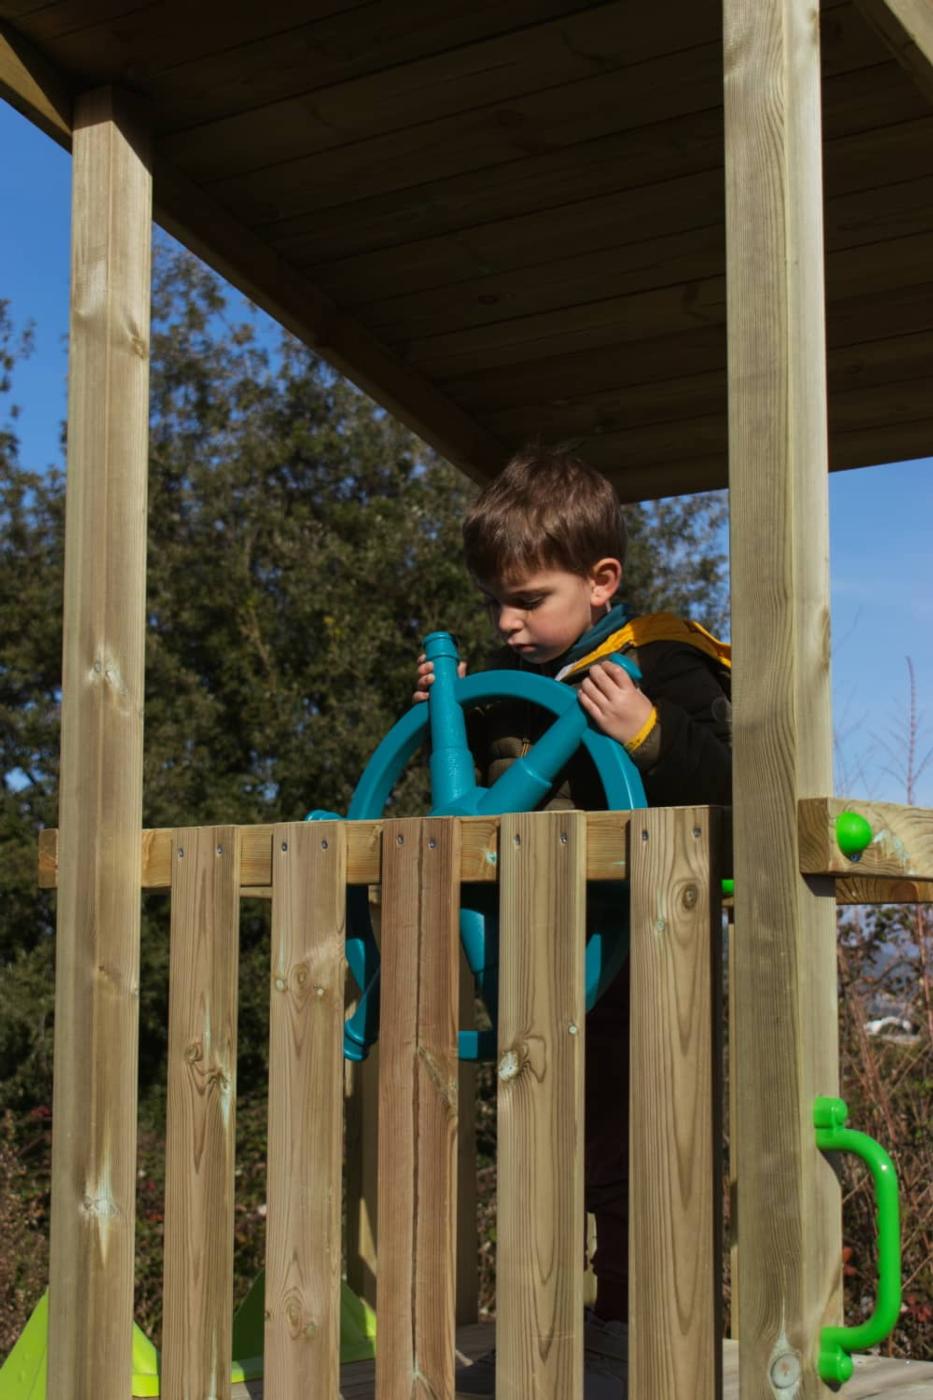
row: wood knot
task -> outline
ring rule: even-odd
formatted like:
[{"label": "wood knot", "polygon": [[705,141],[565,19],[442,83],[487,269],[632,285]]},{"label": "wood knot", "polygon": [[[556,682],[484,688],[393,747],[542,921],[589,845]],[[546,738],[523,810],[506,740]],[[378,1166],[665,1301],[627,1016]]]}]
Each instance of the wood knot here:
[{"label": "wood knot", "polygon": [[689,910],[694,908],[698,903],[699,893],[697,885],[691,883],[685,887],[682,896],[682,901],[685,908]]}]

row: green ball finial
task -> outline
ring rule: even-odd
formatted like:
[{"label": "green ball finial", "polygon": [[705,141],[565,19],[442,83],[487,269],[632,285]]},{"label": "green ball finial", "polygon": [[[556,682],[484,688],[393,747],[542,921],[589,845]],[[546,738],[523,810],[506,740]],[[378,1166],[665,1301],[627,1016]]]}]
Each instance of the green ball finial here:
[{"label": "green ball finial", "polygon": [[872,841],[874,834],[868,821],[858,812],[843,812],[837,816],[835,826],[837,842],[842,853],[850,860],[856,861]]},{"label": "green ball finial", "polygon": [[721,883],[722,885],[722,894],[726,897],[733,897],[735,890],[734,879],[730,878],[723,878]]}]

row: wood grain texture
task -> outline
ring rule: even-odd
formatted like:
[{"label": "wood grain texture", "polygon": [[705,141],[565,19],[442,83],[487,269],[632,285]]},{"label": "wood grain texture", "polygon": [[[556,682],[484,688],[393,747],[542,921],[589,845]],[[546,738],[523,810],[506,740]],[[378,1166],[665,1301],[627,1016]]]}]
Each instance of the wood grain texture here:
[{"label": "wood grain texture", "polygon": [[710,899],[710,881],[718,882],[718,811],[701,808],[640,811],[634,830],[631,884],[631,1052],[629,1320],[629,1386],[641,1400],[663,1400],[687,1394],[697,1400],[718,1400],[720,1392],[720,1241],[718,1235],[720,1078],[717,1061],[721,959],[721,916],[719,900]]},{"label": "wood grain texture", "polygon": [[812,1106],[815,1095],[837,1093],[838,1065],[834,907],[832,883],[801,878],[797,850],[797,799],[831,790],[827,461],[821,163],[819,32],[810,0],[724,0],[731,549],[733,593],[734,701],[735,1048],[740,1269],[741,1389],[743,1400],[772,1400],[771,1368],[793,1355],[802,1369],[796,1400],[828,1395],[815,1370],[820,1327],[841,1320],[841,1247],[839,1183],[813,1143]]},{"label": "wood grain texture", "polygon": [[68,471],[66,502],[59,871],[53,1120],[49,1357],[49,1393],[84,1400],[122,1400],[130,1388],[134,1255],[145,601],[151,185],[145,141],[109,90],[85,95],[76,106],[73,175]]},{"label": "wood grain texture", "polygon": [[[892,1395],[898,1400],[929,1400],[933,1392],[933,1363],[896,1360],[874,1356],[856,1356],[855,1374],[842,1393],[853,1400],[882,1400]],[[340,1393],[343,1400],[374,1400],[373,1362],[361,1362],[342,1368]],[[494,1323],[483,1323],[457,1329],[457,1350],[466,1359],[475,1359],[491,1347],[494,1339]],[[723,1400],[739,1400],[739,1343],[727,1340],[722,1346],[724,1379]],[[234,1387],[232,1400],[263,1400],[262,1381]]]},{"label": "wood grain texture", "polygon": [[237,1010],[239,947],[239,845],[236,827],[179,829],[175,834],[171,922],[163,1306],[162,1393],[166,1400],[229,1399],[231,1386]]},{"label": "wood grain texture", "polygon": [[265,1302],[265,1381],[280,1400],[330,1400],[338,1386],[340,1347],[341,1191],[343,1123],[343,1060],[346,828],[343,822],[278,824],[273,833],[273,889],[271,929],[268,1173]]},{"label": "wood grain texture", "polygon": [[[623,880],[627,878],[627,832],[631,812],[588,812],[588,879]],[[460,855],[460,879],[494,883],[498,877],[499,817],[463,819]],[[379,821],[347,821],[347,883],[374,885],[382,880],[382,843],[383,823]],[[272,825],[258,825],[241,827],[241,876],[244,889],[255,895],[264,886],[272,886]],[[170,888],[172,869],[172,833],[170,829],[151,829],[142,832],[142,888],[152,890]],[[58,877],[58,834],[53,828],[39,833],[38,880],[40,887],[55,888]]]},{"label": "wood grain texture", "polygon": [[453,1393],[454,1348],[458,1064],[456,1035],[459,1000],[459,822],[453,818],[389,820],[384,824],[381,948],[377,1330],[376,1392],[380,1400],[405,1400]]},{"label": "wood grain texture", "polygon": [[[933,810],[851,798],[827,798],[803,799],[799,805],[800,868],[804,873],[843,875],[868,880],[884,877],[909,881],[933,881]],[[837,816],[850,811],[863,815],[872,828],[873,840],[857,860],[848,859],[839,848],[835,833]]]},{"label": "wood grain texture", "polygon": [[501,819],[500,954],[498,1096],[497,1285],[497,1400],[579,1400],[582,1395],[584,1038],[584,968],[586,820],[582,812],[519,814]]}]

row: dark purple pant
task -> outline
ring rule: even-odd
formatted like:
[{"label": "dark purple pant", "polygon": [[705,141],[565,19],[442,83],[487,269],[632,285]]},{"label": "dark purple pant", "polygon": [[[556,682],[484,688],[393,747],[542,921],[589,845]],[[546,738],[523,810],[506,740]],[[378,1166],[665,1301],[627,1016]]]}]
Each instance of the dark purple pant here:
[{"label": "dark purple pant", "polygon": [[585,1208],[596,1216],[597,1245],[592,1264],[597,1280],[596,1314],[604,1319],[627,1320],[628,1305],[629,1013],[629,962],[625,966],[586,1018],[585,1148]]}]

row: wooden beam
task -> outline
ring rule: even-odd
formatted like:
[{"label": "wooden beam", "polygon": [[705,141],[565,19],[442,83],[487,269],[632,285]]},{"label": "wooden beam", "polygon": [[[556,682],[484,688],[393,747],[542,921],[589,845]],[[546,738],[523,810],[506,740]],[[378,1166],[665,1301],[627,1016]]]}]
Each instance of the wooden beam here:
[{"label": "wooden beam", "polygon": [[[800,870],[806,874],[825,874],[851,876],[867,880],[880,877],[909,881],[933,882],[933,810],[857,799],[819,797],[802,800],[799,805]],[[856,859],[849,859],[840,848],[836,836],[837,817],[848,812],[858,813],[868,822],[873,834],[871,842]]]},{"label": "wooden beam", "polygon": [[629,1388],[641,1400],[660,1400],[689,1395],[695,1400],[717,1400],[721,1395],[721,1243],[720,1239],[721,1139],[718,1131],[721,1072],[717,1051],[721,1016],[721,911],[719,897],[711,898],[711,882],[719,886],[719,810],[709,808],[667,808],[639,812],[632,864],[631,895],[631,1052],[629,1314]]},{"label": "wooden beam", "polygon": [[155,176],[157,221],[241,291],[454,464],[482,484],[502,466],[508,453],[506,447],[424,377],[389,351],[359,323],[345,313],[273,249],[168,162],[157,157]]},{"label": "wooden beam", "polygon": [[164,1396],[176,1397],[197,1395],[229,1400],[231,1389],[235,1180],[235,1133],[239,940],[239,843],[237,827],[179,829],[174,835],[167,1068],[166,1165],[163,1285],[164,1315],[161,1379]]},{"label": "wooden beam", "polygon": [[582,812],[559,812],[503,816],[503,850],[500,904],[500,976],[498,1037],[497,1396],[551,1400],[581,1400],[584,1218],[583,1177],[585,995],[584,974],[586,823]]},{"label": "wooden beam", "polygon": [[341,1239],[341,1172],[343,1133],[343,1071],[346,824],[336,823],[293,823],[276,826],[273,844],[274,894],[272,905],[270,1016],[264,1379],[269,1393],[285,1400],[331,1396],[339,1392]]},{"label": "wooden beam", "polygon": [[[455,465],[482,484],[503,465],[509,449],[415,369],[386,349],[364,326],[342,310],[284,258],[171,163],[155,154],[155,216],[158,222],[230,282]],[[6,23],[0,29],[0,94],[67,148],[72,140],[72,85]]]},{"label": "wooden beam", "polygon": [[377,1325],[376,1394],[383,1400],[409,1400],[413,1394],[452,1395],[454,1355],[457,1127],[457,1016],[459,1001],[458,890],[460,828],[457,820],[408,818],[385,823],[380,1031]]},{"label": "wooden beam", "polygon": [[73,122],[73,98],[69,87],[51,65],[7,22],[0,20],[0,96],[65,148],[71,150]]},{"label": "wooden beam", "polygon": [[739,1213],[742,1400],[768,1400],[780,1390],[804,1400],[828,1394],[816,1371],[820,1328],[842,1320],[840,1197],[835,1174],[815,1147],[811,1110],[815,1096],[838,1092],[835,912],[832,881],[800,876],[797,846],[797,800],[831,790],[827,448],[822,213],[819,33],[811,0],[724,0],[724,43],[732,594],[735,653],[734,701],[735,1051]]},{"label": "wooden beam", "polygon": [[925,97],[933,101],[933,9],[928,0],[856,0],[856,6],[879,33],[896,58],[909,74]]},{"label": "wooden beam", "polygon": [[75,105],[68,451],[66,511],[60,831],[54,1082],[49,1353],[49,1393],[84,1400],[123,1400],[130,1390],[133,1303],[141,858],[151,207],[151,180],[144,134],[127,118],[118,96],[109,89],[87,94]]},{"label": "wooden beam", "polygon": [[[627,832],[632,814],[628,812],[588,813],[588,879],[623,880],[627,878]],[[493,883],[497,881],[500,817],[462,819],[461,880]],[[355,821],[347,823],[347,882],[353,884],[378,884],[382,878],[382,821]],[[241,874],[244,891],[254,895],[272,883],[272,825],[259,825],[240,828],[242,844]],[[142,832],[142,888],[152,890],[170,888],[172,829],[153,829]],[[58,833],[52,828],[39,833],[39,886],[53,889],[57,883]]]}]

